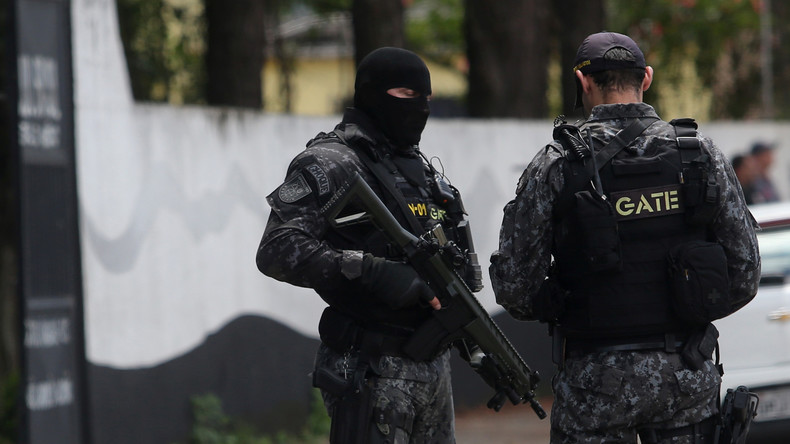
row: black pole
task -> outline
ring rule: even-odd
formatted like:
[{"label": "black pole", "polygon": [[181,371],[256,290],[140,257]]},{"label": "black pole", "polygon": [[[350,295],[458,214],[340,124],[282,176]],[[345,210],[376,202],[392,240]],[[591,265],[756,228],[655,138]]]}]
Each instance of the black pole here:
[{"label": "black pole", "polygon": [[28,444],[50,443],[81,444],[90,442],[84,330],[81,254],[80,250],[74,124],[70,2],[66,0],[14,0],[12,17],[14,33],[13,64],[12,140],[18,167],[17,193],[19,205],[19,273],[20,309],[22,321],[22,419],[21,442]]}]

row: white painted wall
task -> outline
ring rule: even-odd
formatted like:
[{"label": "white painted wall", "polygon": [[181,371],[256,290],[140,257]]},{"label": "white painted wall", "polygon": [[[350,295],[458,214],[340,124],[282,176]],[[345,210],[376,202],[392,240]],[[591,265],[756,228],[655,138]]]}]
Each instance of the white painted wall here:
[{"label": "white painted wall", "polygon": [[[72,2],[75,91],[76,140],[88,359],[93,363],[121,368],[145,367],[169,360],[200,344],[206,336],[243,312],[271,317],[307,335],[317,336],[316,325],[324,303],[314,293],[271,280],[258,272],[253,258],[269,212],[265,196],[281,183],[288,163],[318,131],[330,130],[340,118],[305,118],[226,109],[167,106],[133,103],[113,0],[76,0]],[[520,171],[552,134],[550,121],[462,120],[429,120],[421,145],[426,154],[440,157],[449,177],[464,195],[482,264],[487,269],[489,255],[496,247],[502,208],[513,194]],[[715,138],[725,152],[732,153],[748,146],[753,139],[790,140],[788,125],[721,122],[703,125],[703,133]],[[775,174],[785,196],[789,196],[787,149],[778,152]],[[485,308],[497,309],[489,284],[479,296]]]}]

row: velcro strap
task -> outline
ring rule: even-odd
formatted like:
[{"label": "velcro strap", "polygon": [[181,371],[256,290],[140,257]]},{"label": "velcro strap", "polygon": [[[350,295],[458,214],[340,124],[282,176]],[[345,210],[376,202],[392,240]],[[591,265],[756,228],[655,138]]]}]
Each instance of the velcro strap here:
[{"label": "velcro strap", "polygon": [[683,150],[693,149],[698,150],[700,145],[699,140],[696,136],[677,136],[677,141],[679,148]]}]

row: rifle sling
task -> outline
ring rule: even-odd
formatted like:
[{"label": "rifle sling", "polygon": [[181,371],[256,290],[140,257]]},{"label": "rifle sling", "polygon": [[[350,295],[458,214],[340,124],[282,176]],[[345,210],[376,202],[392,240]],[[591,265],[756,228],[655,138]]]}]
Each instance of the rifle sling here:
[{"label": "rifle sling", "polygon": [[393,175],[387,171],[382,163],[374,160],[365,150],[355,149],[359,157],[368,168],[376,177],[386,190],[395,200],[414,234],[418,237],[426,232],[423,227],[409,209],[408,205],[405,200],[401,192],[396,189],[394,183]]}]

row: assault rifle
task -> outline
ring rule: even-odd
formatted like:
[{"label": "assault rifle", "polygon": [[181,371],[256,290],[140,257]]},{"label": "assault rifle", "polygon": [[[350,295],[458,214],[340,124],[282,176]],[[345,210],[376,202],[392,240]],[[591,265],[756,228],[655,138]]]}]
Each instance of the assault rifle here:
[{"label": "assault rifle", "polygon": [[419,327],[403,347],[403,351],[414,360],[425,360],[441,349],[454,345],[460,350],[461,357],[497,392],[486,405],[498,412],[508,399],[515,405],[528,402],[540,419],[546,418],[546,413],[533,395],[540,376],[531,370],[455,270],[463,261],[463,252],[452,242],[448,242],[440,225],[421,237],[417,237],[402,227],[361,176],[357,172],[327,203],[321,211],[335,228],[371,221],[403,254],[409,263],[432,289],[441,302],[442,310],[432,310],[433,316]]}]

